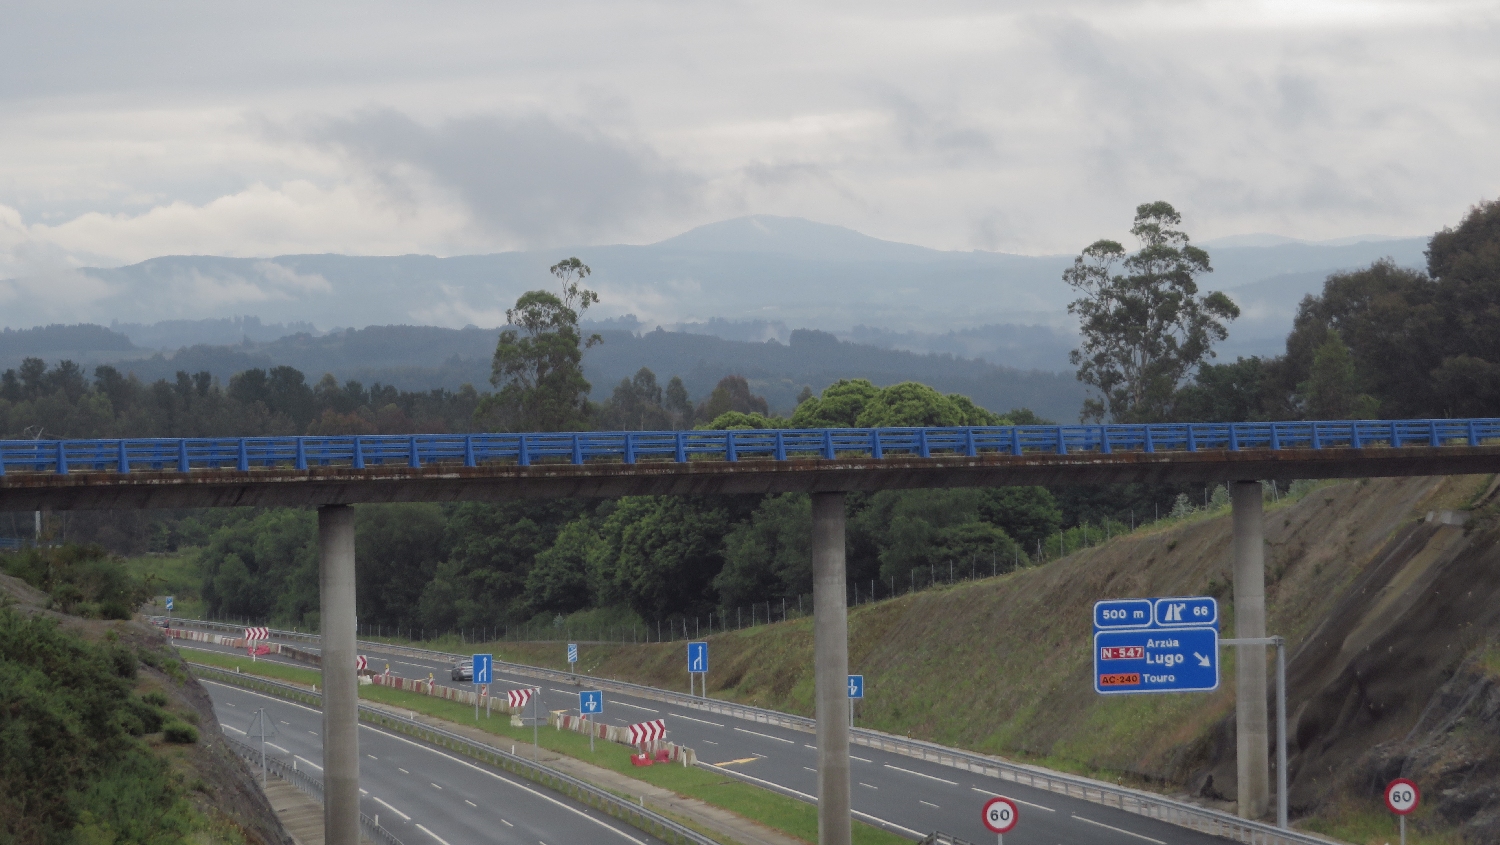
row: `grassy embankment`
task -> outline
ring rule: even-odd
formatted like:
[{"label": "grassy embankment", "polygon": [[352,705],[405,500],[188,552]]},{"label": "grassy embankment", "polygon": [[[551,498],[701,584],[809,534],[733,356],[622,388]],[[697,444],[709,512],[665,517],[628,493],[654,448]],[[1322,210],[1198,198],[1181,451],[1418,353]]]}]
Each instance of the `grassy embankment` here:
[{"label": "grassy embankment", "polygon": [[[617,744],[599,741],[591,753],[587,736],[545,727],[538,734],[543,750],[575,758],[722,808],[808,842],[817,841],[816,807],[701,768],[665,765],[637,768],[628,761],[631,749]],[[360,694],[364,699],[463,724],[475,724],[473,706],[381,686],[361,685]],[[308,686],[319,682],[319,671],[217,652],[190,651],[188,660]],[[498,738],[497,745],[513,744],[520,753],[532,743],[533,729],[512,727],[507,716],[483,717],[482,712],[477,726]],[[908,840],[862,823],[855,823],[854,841],[863,845],[894,845]]]}]

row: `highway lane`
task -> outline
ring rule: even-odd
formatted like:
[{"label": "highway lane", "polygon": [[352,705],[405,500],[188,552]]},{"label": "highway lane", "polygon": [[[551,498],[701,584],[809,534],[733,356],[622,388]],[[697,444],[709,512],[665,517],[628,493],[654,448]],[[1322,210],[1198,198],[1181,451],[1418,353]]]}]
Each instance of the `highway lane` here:
[{"label": "highway lane", "polygon": [[[407,845],[467,845],[484,841],[509,845],[564,845],[584,842],[623,845],[652,845],[660,840],[511,775],[467,760],[418,742],[361,724],[361,810],[392,831]],[[266,743],[267,754],[321,775],[321,714],[318,710],[232,686],[202,680],[214,703],[216,715],[225,733],[257,747],[260,739],[246,737],[258,708],[265,708],[277,731]]]},{"label": "highway lane", "polygon": [[[1023,822],[1006,838],[1014,843],[1101,845],[1156,843],[1163,845],[1205,845],[1229,841],[1089,802],[897,754],[856,746],[851,749],[853,806],[860,819],[915,839],[937,829],[977,842],[986,842],[991,835],[980,823],[980,809],[987,798],[1000,793],[1019,801]],[[816,751],[811,734],[668,705],[654,700],[606,693],[604,721],[618,725],[664,717],[671,740],[696,749],[700,760],[730,775],[810,801],[816,793]],[[437,683],[471,690],[472,684],[450,681],[451,663],[438,659],[415,658],[366,649],[371,669],[382,671],[388,661],[393,674],[426,679],[430,673]],[[587,676],[580,676],[580,687],[496,672],[496,695],[508,688],[539,687],[543,710],[578,710],[578,689],[589,689]]]}]

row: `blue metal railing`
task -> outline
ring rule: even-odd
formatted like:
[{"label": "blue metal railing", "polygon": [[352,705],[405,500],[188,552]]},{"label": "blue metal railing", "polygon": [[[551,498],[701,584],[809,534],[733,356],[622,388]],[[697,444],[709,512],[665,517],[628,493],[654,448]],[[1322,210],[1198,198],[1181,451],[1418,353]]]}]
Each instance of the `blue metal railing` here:
[{"label": "blue metal railing", "polygon": [[1415,420],[1121,425],[1062,425],[953,428],[807,429],[715,431],[593,432],[150,439],[0,441],[0,477],[12,473],[69,473],[73,471],[189,471],[199,469],[309,468],[332,465],[360,469],[381,466],[458,466],[662,462],[918,457],[946,456],[1140,453],[1263,450],[1475,446],[1500,437],[1500,418]]}]

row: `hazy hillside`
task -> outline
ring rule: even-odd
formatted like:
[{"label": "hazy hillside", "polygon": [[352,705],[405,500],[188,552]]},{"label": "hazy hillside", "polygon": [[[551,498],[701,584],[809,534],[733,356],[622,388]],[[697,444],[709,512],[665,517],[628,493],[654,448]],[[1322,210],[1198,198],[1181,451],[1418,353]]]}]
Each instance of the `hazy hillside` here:
[{"label": "hazy hillside", "polygon": [[[949,351],[942,341],[922,338],[981,328],[995,339],[977,344],[984,357],[1001,364],[1010,327],[1042,325],[1061,331],[1046,358],[1026,362],[1063,371],[1073,325],[1064,308],[1073,295],[1059,277],[1073,257],[942,251],[872,238],[847,229],[794,218],[758,216],[714,223],[652,245],[569,246],[537,251],[455,257],[302,255],[256,258],[167,256],[120,268],[80,270],[95,298],[53,303],[37,297],[9,305],[2,321],[9,326],[113,321],[140,346],[170,348],[206,342],[205,331],[222,333],[222,342],[268,341],[259,324],[285,324],[290,331],[393,324],[494,327],[504,323],[504,310],[525,290],[548,285],[548,267],[562,257],[578,255],[595,270],[589,282],[602,293],[598,317],[636,316],[645,328],[711,320],[778,321],[787,326],[847,332],[858,326],[909,334],[901,346],[919,351]],[[1296,278],[1270,290],[1245,290],[1247,309],[1226,350],[1272,352],[1290,327],[1291,309],[1331,271],[1362,266],[1387,255],[1404,265],[1421,266],[1424,237],[1333,245],[1297,243],[1211,248],[1215,271],[1205,285],[1231,291],[1275,277]],[[220,320],[244,313],[257,318],[256,325],[197,326],[171,321]]]}]

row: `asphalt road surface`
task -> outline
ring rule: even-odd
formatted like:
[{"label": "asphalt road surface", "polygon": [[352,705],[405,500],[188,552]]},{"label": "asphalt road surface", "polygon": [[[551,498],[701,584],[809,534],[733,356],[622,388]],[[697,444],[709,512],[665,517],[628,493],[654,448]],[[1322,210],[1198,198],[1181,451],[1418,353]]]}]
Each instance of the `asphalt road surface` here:
[{"label": "asphalt road surface", "polygon": [[[529,782],[412,740],[361,724],[360,745],[361,810],[394,833],[407,845],[470,845],[482,842],[509,845],[570,845],[574,843],[600,843],[604,845],[655,845],[659,840]],[[232,686],[202,681],[212,699],[221,727],[226,734],[258,748],[260,736],[247,737],[259,708],[264,708],[276,731],[266,742],[267,757],[277,757],[321,777],[322,716],[319,710]]]},{"label": "asphalt road surface", "polygon": [[[858,746],[851,746],[851,782],[853,809],[859,819],[916,840],[937,829],[981,844],[995,837],[981,823],[981,808],[989,797],[1002,794],[1018,802],[1020,820],[1014,831],[1005,835],[1006,845],[1216,845],[1231,841],[1105,806],[901,755]],[[695,749],[701,763],[761,786],[812,802],[817,791],[816,751],[811,734],[606,692],[603,721],[618,725],[665,718],[669,740]],[[471,683],[450,681],[451,662],[389,654],[365,647],[371,671],[382,672],[388,662],[393,675],[425,679],[431,674],[437,684],[472,689]],[[497,665],[492,692],[500,696],[508,688],[541,687],[541,710],[578,710],[578,690],[591,688],[585,675],[577,687],[502,673]],[[177,641],[178,647],[234,652],[231,648]],[[276,655],[271,658],[304,666]]]}]

